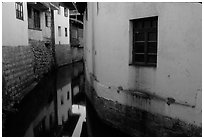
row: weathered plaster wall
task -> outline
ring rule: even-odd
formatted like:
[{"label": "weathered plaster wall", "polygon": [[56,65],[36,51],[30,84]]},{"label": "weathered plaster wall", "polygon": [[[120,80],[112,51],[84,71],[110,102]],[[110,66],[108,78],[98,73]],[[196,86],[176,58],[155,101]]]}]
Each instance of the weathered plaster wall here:
[{"label": "weathered plaster wall", "polygon": [[[60,6],[59,6],[61,13],[60,11],[60,15],[59,15],[57,10],[54,11],[54,16],[55,32],[55,44],[70,44],[70,40],[69,25],[69,9],[68,12],[68,17],[65,17],[64,14],[64,7]],[[58,26],[61,26],[61,36],[58,36]],[[65,28],[67,28],[67,37],[65,37]]]},{"label": "weathered plaster wall", "polygon": [[23,6],[23,20],[17,19],[16,16],[15,2],[2,2],[2,45],[7,46],[27,45],[28,45],[28,33],[27,28],[28,30],[27,13],[27,5],[24,1]]},{"label": "weathered plaster wall", "polygon": [[[85,24],[85,33],[86,38],[85,45],[85,55],[87,70],[86,75],[88,80],[91,81],[88,73],[93,73],[94,78],[98,80],[100,84],[94,82],[94,86],[99,96],[127,105],[136,107],[141,109],[171,117],[180,119],[186,122],[201,126],[202,124],[202,97],[201,77],[202,73],[201,69],[201,54],[202,19],[201,15],[202,5],[198,3],[98,3],[98,9],[97,7],[97,3],[88,3],[88,19]],[[129,66],[131,50],[130,35],[131,29],[129,20],[144,17],[149,17],[151,16],[158,16],[158,46],[157,67],[147,67]],[[134,92],[131,95],[125,92],[121,94],[117,94],[117,87],[121,86],[124,89],[138,90],[138,92],[149,93],[162,99],[156,99],[151,100],[151,103],[146,105],[145,100],[142,100],[140,104],[135,104],[141,101],[133,98]],[[165,101],[169,98],[174,98],[177,104],[167,105]],[[105,86],[112,86],[116,90],[104,89]]]}]

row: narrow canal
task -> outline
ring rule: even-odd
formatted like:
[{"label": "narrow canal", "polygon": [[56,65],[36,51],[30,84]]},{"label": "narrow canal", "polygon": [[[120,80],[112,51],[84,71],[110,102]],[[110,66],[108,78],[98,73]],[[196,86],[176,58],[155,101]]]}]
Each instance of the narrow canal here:
[{"label": "narrow canal", "polygon": [[21,102],[17,105],[15,105],[17,112],[12,112],[8,114],[6,126],[5,131],[3,131],[3,136],[42,136],[40,137],[46,136],[61,137],[65,136],[69,137],[73,137],[102,136],[127,136],[127,135],[105,124],[98,117],[95,111],[88,100],[86,99],[84,89],[84,68],[82,62],[79,62],[59,68],[58,72],[47,76],[43,78],[40,82],[31,92],[27,94]]}]

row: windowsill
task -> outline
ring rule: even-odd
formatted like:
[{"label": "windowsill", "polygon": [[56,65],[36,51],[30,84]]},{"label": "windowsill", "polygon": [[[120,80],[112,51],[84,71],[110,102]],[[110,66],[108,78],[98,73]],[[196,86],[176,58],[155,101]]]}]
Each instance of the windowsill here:
[{"label": "windowsill", "polygon": [[42,31],[42,29],[36,28],[27,28],[33,30]]},{"label": "windowsill", "polygon": [[157,65],[153,63],[146,64],[142,63],[141,63],[129,63],[129,66],[136,66],[149,67],[155,67],[156,69]]},{"label": "windowsill", "polygon": [[23,21],[24,21],[24,19],[16,17],[16,19]]}]

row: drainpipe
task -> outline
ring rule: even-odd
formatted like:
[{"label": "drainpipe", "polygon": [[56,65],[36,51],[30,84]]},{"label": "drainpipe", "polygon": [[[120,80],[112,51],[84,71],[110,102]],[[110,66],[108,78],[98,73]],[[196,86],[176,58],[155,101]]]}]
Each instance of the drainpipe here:
[{"label": "drainpipe", "polygon": [[95,78],[95,28],[94,13],[94,3],[90,3],[92,4],[92,64],[93,74]]}]

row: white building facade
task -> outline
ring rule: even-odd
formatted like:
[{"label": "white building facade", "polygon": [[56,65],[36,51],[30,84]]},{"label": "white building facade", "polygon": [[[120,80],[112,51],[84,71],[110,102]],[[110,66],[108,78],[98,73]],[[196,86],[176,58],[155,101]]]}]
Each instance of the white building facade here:
[{"label": "white building facade", "polygon": [[69,45],[70,44],[69,25],[69,9],[66,7],[59,4],[59,9],[54,12],[54,16],[55,18],[54,22],[55,26],[55,44]]},{"label": "white building facade", "polygon": [[2,45],[5,46],[13,46],[24,45],[28,45],[28,30],[27,13],[27,4],[23,2],[13,3],[15,2],[2,2]]},{"label": "white building facade", "polygon": [[[202,5],[199,3],[88,3],[84,18],[85,58],[87,87],[86,92],[89,96],[97,96],[93,102],[97,110],[97,101],[98,97],[106,103],[110,102],[118,110],[125,115],[119,114],[107,105],[107,109],[98,110],[99,115],[113,124],[117,125],[121,128],[127,128],[121,125],[127,124],[127,127],[136,120],[142,118],[136,116],[134,112],[138,109],[138,114],[145,112],[151,115],[157,115],[164,121],[159,123],[160,129],[148,135],[159,136],[170,136],[169,131],[163,130],[162,126],[166,121],[164,117],[168,117],[173,125],[177,119],[183,124],[195,126],[198,130],[198,136],[201,136],[202,118],[202,51]],[[181,126],[182,130],[182,134],[196,136],[193,132],[188,132],[188,126]],[[127,113],[135,117],[124,123],[122,119]],[[155,126],[143,123],[145,128],[157,129]],[[130,134],[136,135],[136,130],[132,125]],[[128,109],[134,108],[136,110],[128,111],[123,111],[127,108]],[[104,114],[105,112],[111,113],[112,117]],[[162,134],[157,132],[162,130]],[[149,120],[150,123],[155,120]],[[117,121],[118,117],[121,121]]]}]

